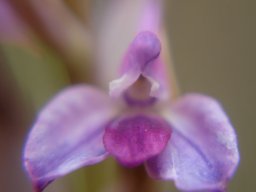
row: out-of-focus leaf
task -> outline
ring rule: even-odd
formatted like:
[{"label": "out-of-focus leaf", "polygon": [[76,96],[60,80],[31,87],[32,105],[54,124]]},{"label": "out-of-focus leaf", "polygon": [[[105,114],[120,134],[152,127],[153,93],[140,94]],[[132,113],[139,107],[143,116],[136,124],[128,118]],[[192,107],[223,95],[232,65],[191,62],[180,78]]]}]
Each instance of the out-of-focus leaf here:
[{"label": "out-of-focus leaf", "polygon": [[49,51],[41,50],[37,53],[26,50],[16,46],[8,45],[2,45],[1,48],[10,67],[22,91],[22,92],[35,108],[38,108],[44,103],[58,90],[62,87],[69,83],[69,79],[66,70],[55,55]]},{"label": "out-of-focus leaf", "polygon": [[23,46],[30,46],[31,42],[31,32],[28,27],[18,16],[10,5],[8,1],[9,0],[0,0],[0,42],[7,42]]}]

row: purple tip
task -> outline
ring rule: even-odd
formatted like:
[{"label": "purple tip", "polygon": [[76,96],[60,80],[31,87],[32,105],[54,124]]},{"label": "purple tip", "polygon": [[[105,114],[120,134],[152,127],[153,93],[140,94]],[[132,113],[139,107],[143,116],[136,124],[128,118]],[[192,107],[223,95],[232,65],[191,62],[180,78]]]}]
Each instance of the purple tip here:
[{"label": "purple tip", "polygon": [[143,31],[138,34],[134,40],[131,46],[130,52],[130,56],[132,56],[134,62],[138,65],[140,65],[141,69],[143,69],[150,61],[154,60],[159,56],[161,49],[161,44],[157,36],[153,33],[149,31]]}]

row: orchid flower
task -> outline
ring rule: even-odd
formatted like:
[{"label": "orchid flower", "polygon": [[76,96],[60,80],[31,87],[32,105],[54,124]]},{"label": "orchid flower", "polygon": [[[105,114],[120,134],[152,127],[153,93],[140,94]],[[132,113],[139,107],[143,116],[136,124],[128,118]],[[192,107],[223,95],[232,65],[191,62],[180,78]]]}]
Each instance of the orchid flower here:
[{"label": "orchid flower", "polygon": [[33,126],[26,143],[24,154],[24,163],[37,191],[42,191],[48,184],[56,179],[82,167],[98,163],[110,156],[114,157],[121,165],[132,168],[144,164],[149,176],[157,179],[174,181],[178,189],[188,191],[221,191],[225,190],[227,182],[235,172],[239,159],[239,155],[235,132],[227,116],[218,101],[210,97],[199,94],[188,94],[172,101],[165,66],[166,67],[161,49],[161,34],[158,29],[160,23],[155,1],[150,0],[137,34],[127,49],[120,67],[120,74],[118,78],[110,82],[108,94],[94,86],[88,85],[78,85],[69,87],[62,91],[49,102],[40,112]]}]

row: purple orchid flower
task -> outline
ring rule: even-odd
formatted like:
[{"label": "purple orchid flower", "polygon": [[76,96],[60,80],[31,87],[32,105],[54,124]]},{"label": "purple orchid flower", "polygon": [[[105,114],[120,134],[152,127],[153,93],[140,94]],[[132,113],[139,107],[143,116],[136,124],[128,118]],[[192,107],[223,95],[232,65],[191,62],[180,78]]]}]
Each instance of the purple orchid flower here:
[{"label": "purple orchid flower", "polygon": [[235,133],[227,117],[218,102],[209,97],[197,94],[188,94],[171,103],[164,99],[164,86],[160,83],[162,79],[160,53],[160,42],[155,34],[151,32],[145,31],[138,34],[129,49],[123,63],[123,75],[118,79],[112,82],[110,92],[115,98],[106,95],[95,87],[84,85],[74,86],[65,90],[55,97],[40,113],[30,134],[26,145],[24,157],[26,167],[34,183],[39,189],[43,189],[48,183],[81,167],[97,163],[105,159],[108,155],[112,155],[123,165],[132,167],[144,163],[150,176],[161,179],[167,180],[171,179],[175,181],[178,188],[185,190],[218,189],[223,189],[226,182],[234,172],[239,159]]},{"label": "purple orchid flower", "polygon": [[120,70],[120,78],[110,82],[109,96],[95,87],[87,85],[79,85],[70,87],[60,93],[42,109],[28,137],[24,153],[24,163],[37,191],[41,191],[52,181],[82,167],[91,165],[101,162],[109,156],[113,156],[124,166],[133,167],[144,163],[148,174],[153,178],[165,180],[173,180],[179,190],[192,191],[205,190],[209,191],[224,190],[227,183],[235,171],[239,160],[239,154],[237,146],[236,135],[230,122],[219,103],[212,98],[198,94],[186,94],[175,101],[170,100],[171,96],[167,79],[165,66],[161,52],[161,43],[155,28],[155,22],[143,22],[145,24],[130,45],[124,57]]}]

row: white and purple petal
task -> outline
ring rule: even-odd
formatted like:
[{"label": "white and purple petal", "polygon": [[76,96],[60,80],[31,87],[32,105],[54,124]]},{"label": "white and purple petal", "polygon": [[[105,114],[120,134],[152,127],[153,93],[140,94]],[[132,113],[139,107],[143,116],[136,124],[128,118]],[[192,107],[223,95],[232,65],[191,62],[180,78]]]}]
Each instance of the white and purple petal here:
[{"label": "white and purple petal", "polygon": [[113,118],[117,111],[114,107],[113,103],[108,96],[93,87],[87,86],[73,86],[61,92],[40,112],[27,140],[24,153],[24,160],[25,166],[38,191],[41,191],[51,181],[59,177],[67,174],[83,166],[94,164],[104,160],[107,154],[104,147],[103,142],[104,126]]},{"label": "white and purple petal", "polygon": [[166,180],[173,179],[179,189],[191,191],[208,190],[224,190],[227,182],[235,171],[239,161],[239,154],[237,145],[236,134],[229,120],[218,102],[211,98],[206,96],[195,94],[190,94],[179,99],[172,107],[173,110],[165,113],[166,119],[172,125],[173,129],[172,137],[163,153],[147,162],[147,169],[150,175],[157,178]]}]

